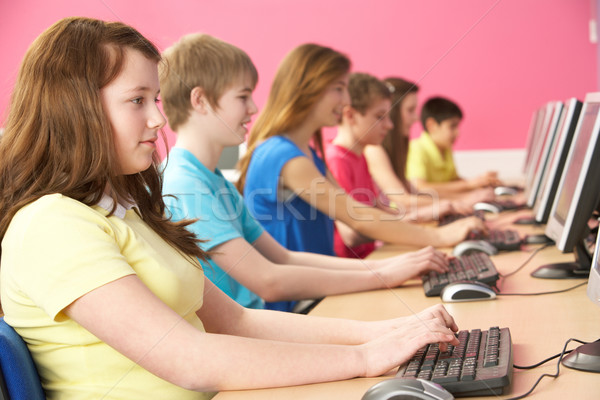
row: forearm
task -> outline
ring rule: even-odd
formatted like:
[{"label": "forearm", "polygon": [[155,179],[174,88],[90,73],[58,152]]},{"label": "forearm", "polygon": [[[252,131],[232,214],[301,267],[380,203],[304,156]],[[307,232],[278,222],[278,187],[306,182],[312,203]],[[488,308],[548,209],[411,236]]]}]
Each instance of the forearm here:
[{"label": "forearm", "polygon": [[389,243],[406,245],[418,247],[429,246],[440,247],[445,244],[437,229],[436,228],[403,221],[404,215],[381,214],[375,216],[371,219],[360,217],[353,221],[352,227],[364,235]]},{"label": "forearm", "polygon": [[189,360],[190,364],[185,364],[188,369],[192,369],[200,382],[194,382],[192,389],[213,391],[249,389],[298,385],[347,379],[364,375],[365,365],[358,347],[338,345],[291,343],[251,339],[233,336],[204,334],[200,346],[195,346]]},{"label": "forearm", "polygon": [[330,256],[306,252],[297,252],[289,251],[289,256],[288,261],[290,264],[310,266],[318,268],[334,270],[357,270],[361,271],[370,270],[376,270],[383,266],[384,261],[380,260],[360,259]]},{"label": "forearm", "polygon": [[429,191],[433,191],[437,192],[440,197],[450,197],[467,192],[474,189],[476,187],[472,187],[469,182],[463,179],[456,179],[456,180],[445,182],[429,182],[422,180],[416,180],[412,183],[420,190]]},{"label": "forearm", "polygon": [[339,221],[335,222],[337,233],[341,238],[344,243],[347,247],[353,247],[358,246],[362,244],[369,243],[373,241],[372,239],[362,235],[345,224]]},{"label": "forearm", "polygon": [[434,196],[416,195],[411,194],[407,193],[387,193],[386,191],[386,195],[399,209],[399,206],[403,206],[406,208],[418,207],[423,206],[430,205],[437,200]]},{"label": "forearm", "polygon": [[258,339],[270,340],[299,343],[337,344],[352,345],[364,343],[381,335],[391,328],[380,321],[368,322],[336,318],[330,318],[291,313],[285,313],[268,310],[245,309],[243,315],[236,321],[235,326],[228,327],[228,334],[238,335]]},{"label": "forearm", "polygon": [[358,260],[337,258],[332,260],[348,267],[348,269],[336,268],[326,268],[322,259],[318,261],[318,266],[296,265],[288,265],[274,266],[267,279],[260,278],[261,284],[257,284],[256,288],[248,287],[267,301],[293,300],[308,299],[353,292],[378,289],[390,286],[397,286],[402,282],[410,278],[410,271],[402,271],[391,277],[381,275],[368,263]]}]

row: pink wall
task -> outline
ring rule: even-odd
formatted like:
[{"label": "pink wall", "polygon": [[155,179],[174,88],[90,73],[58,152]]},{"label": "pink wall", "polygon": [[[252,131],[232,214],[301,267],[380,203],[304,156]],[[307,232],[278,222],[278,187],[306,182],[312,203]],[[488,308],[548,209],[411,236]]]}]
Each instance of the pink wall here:
[{"label": "pink wall", "polygon": [[591,1],[549,0],[418,0],[374,0],[367,2],[355,0],[255,0],[251,1],[231,0],[197,2],[190,0],[127,0],[56,0],[50,3],[32,0],[2,2],[0,6],[0,47],[2,54],[0,65],[0,106],[2,123],[20,61],[30,42],[47,27],[62,17],[80,15],[126,22],[134,26],[163,49],[184,34],[197,31],[206,32],[237,45],[248,52],[258,67],[260,79],[255,95],[259,107],[264,103],[273,74],[283,55],[300,43],[311,41],[331,46],[350,55],[356,71],[369,72],[380,77],[396,75],[417,81],[421,88],[421,100],[430,95],[445,95],[457,101],[466,113],[457,149],[511,149],[524,147],[530,118],[534,109],[551,100],[562,100],[573,96],[583,99],[586,93],[598,90],[596,46],[589,41],[589,21],[593,9]]}]

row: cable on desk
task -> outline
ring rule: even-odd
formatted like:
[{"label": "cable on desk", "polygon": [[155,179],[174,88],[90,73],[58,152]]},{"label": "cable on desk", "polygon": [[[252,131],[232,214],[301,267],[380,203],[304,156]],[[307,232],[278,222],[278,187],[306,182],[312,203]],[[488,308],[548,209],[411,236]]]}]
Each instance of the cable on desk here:
[{"label": "cable on desk", "polygon": [[503,293],[499,292],[498,291],[497,296],[534,296],[538,295],[555,294],[566,292],[577,288],[587,284],[587,281],[585,281],[569,288],[555,291],[544,292],[530,293]]},{"label": "cable on desk", "polygon": [[548,243],[547,243],[542,246],[534,250],[529,256],[518,268],[511,272],[507,274],[499,274],[500,277],[505,278],[510,276],[516,273],[526,266],[537,253],[542,250],[550,246],[552,244]]},{"label": "cable on desk", "polygon": [[576,339],[571,338],[567,340],[563,348],[563,349],[559,355],[559,359],[557,363],[557,368],[555,374],[542,374],[534,384],[529,391],[524,394],[506,399],[504,400],[518,400],[523,398],[527,396],[532,393],[542,379],[545,377],[557,378],[559,374],[560,370],[560,366],[562,359],[567,352],[566,349],[568,345],[571,341],[576,341],[582,344],[582,342]]},{"label": "cable on desk", "polygon": [[[514,364],[513,363],[513,368],[517,369],[521,369],[525,370],[537,368],[538,367],[549,361],[558,357],[562,354],[558,353],[539,362],[535,364],[528,366],[521,366]],[[570,339],[581,344],[588,344],[593,342],[586,342],[581,340],[575,339]],[[568,354],[574,350],[569,350],[564,353],[564,354]],[[600,340],[599,338],[596,342]]]}]

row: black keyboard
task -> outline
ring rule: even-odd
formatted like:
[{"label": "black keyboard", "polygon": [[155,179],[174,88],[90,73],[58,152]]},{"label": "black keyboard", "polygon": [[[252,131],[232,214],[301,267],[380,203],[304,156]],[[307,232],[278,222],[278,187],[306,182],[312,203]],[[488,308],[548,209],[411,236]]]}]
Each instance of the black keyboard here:
[{"label": "black keyboard", "polygon": [[522,209],[526,206],[525,205],[519,204],[511,200],[507,199],[501,199],[503,200],[499,200],[488,202],[494,205],[499,208],[503,211],[518,210]]},{"label": "black keyboard", "polygon": [[464,280],[479,281],[494,286],[499,277],[498,271],[488,255],[482,252],[476,252],[451,259],[449,265],[450,270],[445,273],[440,273],[433,270],[421,277],[426,297],[438,296],[446,285],[453,282]]},{"label": "black keyboard", "polygon": [[446,225],[461,219],[466,218],[472,216],[476,216],[481,219],[485,221],[485,212],[481,210],[476,210],[472,213],[467,214],[459,213],[455,213],[447,214],[441,217],[438,224],[440,226]]},{"label": "black keyboard", "polygon": [[519,234],[516,230],[489,230],[487,234],[485,234],[479,231],[473,231],[468,235],[467,239],[472,240],[485,240],[491,244],[500,251],[513,251],[520,250],[523,241]]},{"label": "black keyboard", "polygon": [[405,378],[417,378],[431,381],[437,383],[457,397],[495,395],[500,395],[510,383],[513,369],[512,358],[512,343],[509,328],[492,327],[487,330],[474,329],[470,331],[464,330],[460,331],[457,336],[460,344],[456,346],[449,345],[447,351],[441,352],[437,343],[428,345],[420,349],[409,362],[399,367],[396,377]]}]

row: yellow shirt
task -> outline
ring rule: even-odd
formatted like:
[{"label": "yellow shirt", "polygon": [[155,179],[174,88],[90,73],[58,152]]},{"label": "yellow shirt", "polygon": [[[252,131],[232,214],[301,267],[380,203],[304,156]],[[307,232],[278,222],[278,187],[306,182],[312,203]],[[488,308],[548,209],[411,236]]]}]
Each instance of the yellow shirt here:
[{"label": "yellow shirt", "polygon": [[64,314],[62,310],[79,297],[102,285],[134,273],[165,303],[198,329],[204,331],[202,323],[195,313],[202,305],[204,275],[196,260],[183,257],[142,221],[135,209],[126,210],[121,206],[113,216],[105,217],[108,213],[102,206],[90,207],[58,193],[44,197],[20,209],[11,222],[2,243],[0,282],[1,299],[6,321],[24,338],[35,362],[48,400],[87,399],[123,400],[172,399],[207,399],[212,395],[185,390],[157,377],[117,352]]},{"label": "yellow shirt", "polygon": [[443,155],[433,141],[428,133],[423,132],[419,138],[411,140],[410,143],[407,158],[407,164],[406,173],[407,179],[412,180],[416,179],[435,183],[452,181],[458,179],[451,149],[446,149]]}]

